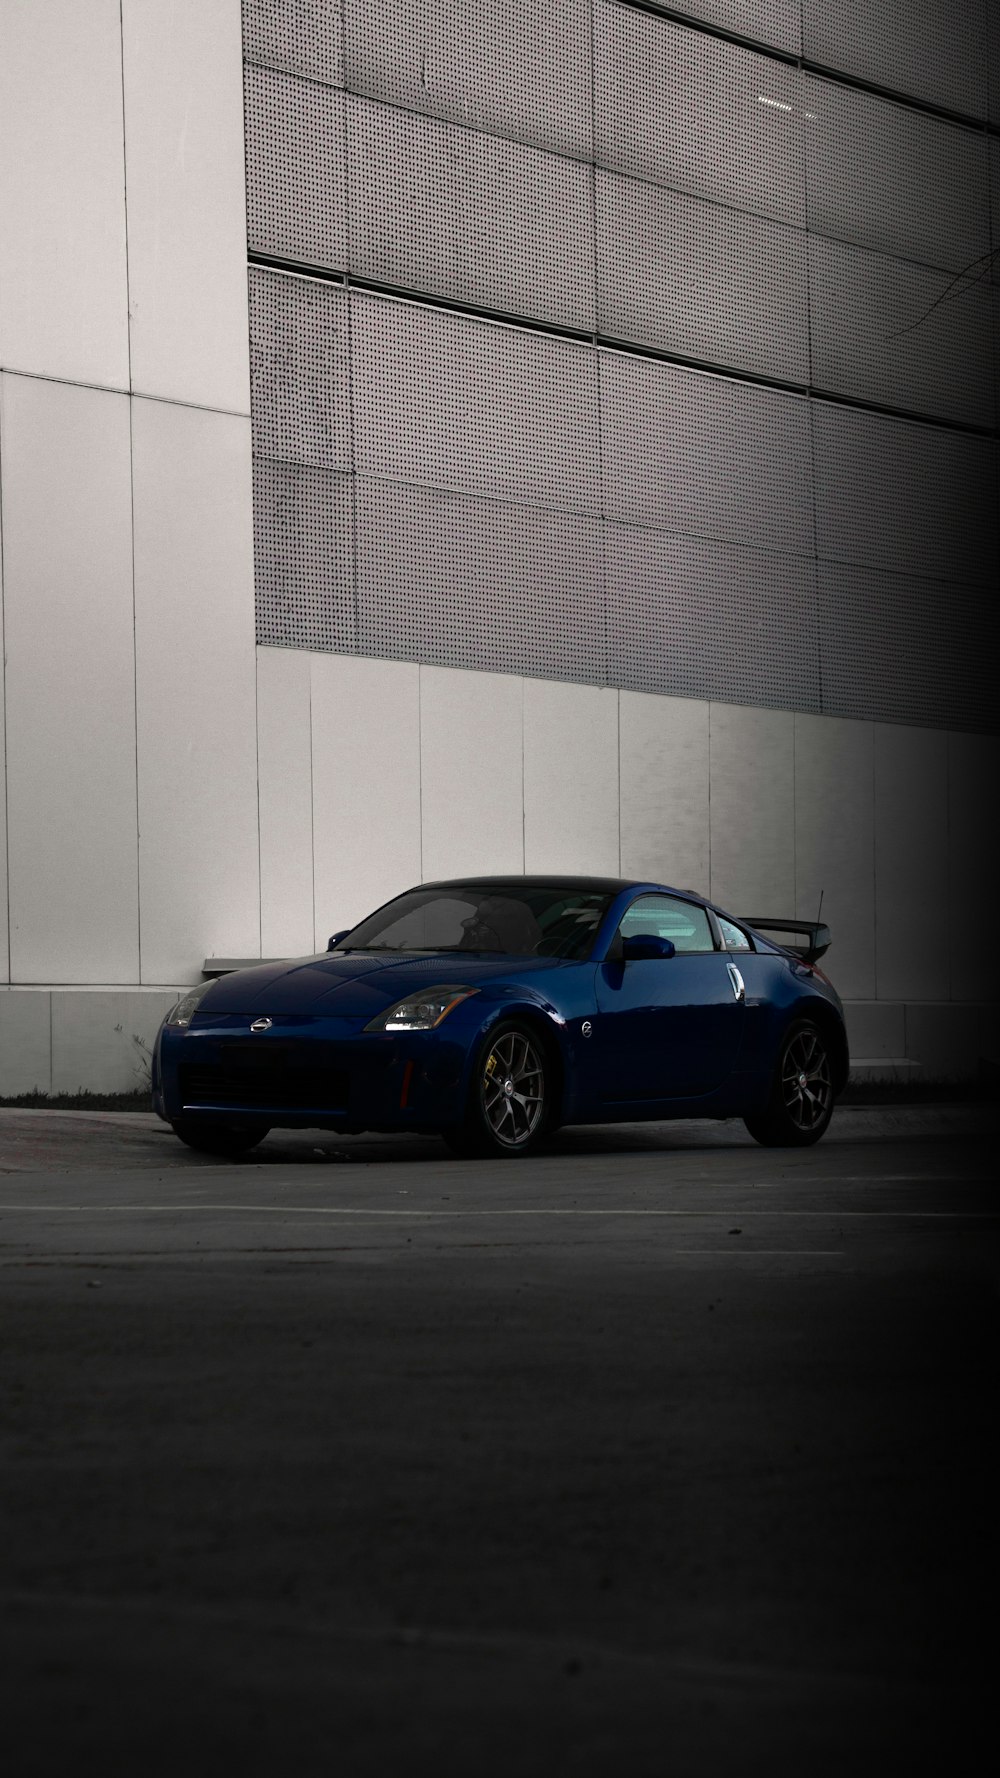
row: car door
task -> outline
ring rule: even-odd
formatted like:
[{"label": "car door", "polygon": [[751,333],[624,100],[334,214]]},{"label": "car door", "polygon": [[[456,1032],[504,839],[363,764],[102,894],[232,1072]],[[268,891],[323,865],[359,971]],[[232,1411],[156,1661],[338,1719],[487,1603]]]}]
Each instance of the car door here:
[{"label": "car door", "polygon": [[[615,1102],[649,1102],[701,1096],[722,1085],[734,1068],[742,1037],[744,1005],[740,984],[732,976],[727,955],[716,949],[705,908],[675,897],[647,892],[632,902],[625,912],[607,960],[598,967],[596,982],[599,1090],[601,1098]],[[623,962],[620,956],[622,939],[642,934],[670,939],[676,948],[673,957]]]}]

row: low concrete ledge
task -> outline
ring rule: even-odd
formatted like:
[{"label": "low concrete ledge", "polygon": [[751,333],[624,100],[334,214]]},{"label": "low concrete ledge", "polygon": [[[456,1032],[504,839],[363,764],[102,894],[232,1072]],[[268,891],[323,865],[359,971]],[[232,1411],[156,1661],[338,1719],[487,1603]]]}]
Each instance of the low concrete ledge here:
[{"label": "low concrete ledge", "polygon": [[215,979],[245,969],[264,965],[289,961],[285,958],[247,958],[243,959],[223,958],[206,958],[202,966],[202,977],[207,980]]}]

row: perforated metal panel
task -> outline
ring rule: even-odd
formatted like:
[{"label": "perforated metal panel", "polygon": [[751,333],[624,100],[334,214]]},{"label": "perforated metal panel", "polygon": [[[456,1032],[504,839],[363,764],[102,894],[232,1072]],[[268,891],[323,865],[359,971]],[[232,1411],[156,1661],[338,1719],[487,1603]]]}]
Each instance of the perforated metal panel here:
[{"label": "perforated metal panel", "polygon": [[599,520],[582,516],[358,479],[359,646],[362,653],[494,671],[515,671],[600,683],[606,674]]},{"label": "perforated metal panel", "polygon": [[461,0],[344,0],[347,85],[354,91],[566,153],[587,156],[591,155],[591,76],[589,0]]},{"label": "perforated metal panel", "polygon": [[249,245],[254,250],[319,268],[346,269],[347,250],[344,134],[344,94],[333,88],[276,71],[249,65],[245,66],[245,101]]},{"label": "perforated metal panel", "polygon": [[821,558],[952,581],[995,584],[997,567],[995,447],[992,441],[923,424],[818,402],[814,406],[817,538]]},{"label": "perforated metal panel", "polygon": [[808,404],[804,398],[626,354],[601,353],[601,400],[605,510],[608,515],[687,533],[806,555],[813,552],[812,491]]},{"label": "perforated metal panel", "polygon": [[991,121],[995,124],[1000,124],[1000,8],[995,4],[995,0],[987,0],[988,34],[988,61],[989,113]]},{"label": "perforated metal panel", "polygon": [[819,709],[819,684],[814,562],[623,525],[606,525],[609,666],[612,683],[643,690],[805,710]]},{"label": "perforated metal panel", "polygon": [[991,673],[983,673],[983,657],[994,660],[1000,640],[996,596],[981,589],[821,562],[819,572],[823,708],[832,714],[895,721],[963,729],[996,729],[998,708]]},{"label": "perforated metal panel", "polygon": [[990,270],[994,283],[1000,284],[1000,139],[994,137],[990,139],[989,150],[991,209],[991,251],[989,257]]},{"label": "perforated metal panel", "polygon": [[890,254],[958,271],[989,248],[989,217],[987,143],[982,133],[940,120],[893,102],[828,81],[807,80],[805,88],[809,228]]},{"label": "perforated metal panel", "polygon": [[257,639],[260,644],[353,653],[356,645],[351,477],[326,470],[257,458],[254,462],[254,543],[257,621]]},{"label": "perforated metal panel", "polygon": [[596,356],[590,347],[418,305],[356,293],[352,299],[356,462],[360,473],[597,512],[599,496]]},{"label": "perforated metal panel", "polygon": [[806,239],[798,230],[650,185],[601,172],[597,175],[598,330],[612,338],[641,343],[714,364],[744,368],[765,376],[805,383],[808,375]]},{"label": "perforated metal panel", "polygon": [[343,53],[342,0],[243,0],[243,46],[245,59],[338,85],[343,85]]},{"label": "perforated metal panel", "polygon": [[805,227],[805,189],[802,144],[801,74],[794,68],[660,18],[601,0],[595,15],[595,137],[597,158],[604,166]]},{"label": "perforated metal panel", "polygon": [[348,100],[352,271],[373,280],[440,294],[458,302],[591,330],[594,324],[592,191],[590,174],[584,163],[366,100]]},{"label": "perforated metal panel", "polygon": [[810,241],[812,380],[820,388],[987,427],[995,423],[990,284],[982,278],[956,281],[949,274],[814,237]]},{"label": "perforated metal panel", "polygon": [[347,291],[326,282],[250,267],[251,402],[254,451],[261,457],[348,470],[351,460]]},{"label": "perforated metal panel", "polygon": [[[262,642],[882,719],[991,728],[997,615],[998,463],[993,441],[733,380],[726,368],[985,425],[993,421],[1000,267],[989,262],[992,166],[993,238],[1000,240],[1000,146],[981,133],[815,77],[661,17],[596,0],[593,96],[589,0],[345,0],[340,4],[245,0],[249,237],[259,253],[400,288],[400,299],[254,267],[250,279],[258,634]],[[941,6],[915,0],[920,49],[888,0],[808,0],[814,44],[854,32],[851,54],[863,78],[900,80],[940,38]],[[762,42],[797,48],[797,0],[694,0],[684,11]],[[413,301],[422,290],[442,301],[584,330],[719,367],[714,375]],[[953,38],[927,76],[940,102],[968,75],[970,0],[947,9]],[[592,98],[599,156],[617,170],[590,171]]]},{"label": "perforated metal panel", "polygon": [[978,117],[986,114],[986,0],[906,0],[902,8],[897,0],[802,0],[803,53],[810,59],[887,88]]},{"label": "perforated metal panel", "polygon": [[674,9],[757,42],[799,54],[801,42],[801,0],[685,0]]}]

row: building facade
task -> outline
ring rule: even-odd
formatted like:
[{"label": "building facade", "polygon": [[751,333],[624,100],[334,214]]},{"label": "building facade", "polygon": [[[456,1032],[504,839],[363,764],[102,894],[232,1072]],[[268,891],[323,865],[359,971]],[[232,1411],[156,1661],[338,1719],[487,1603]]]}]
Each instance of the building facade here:
[{"label": "building facade", "polygon": [[1000,4],[990,0],[913,0],[904,38],[891,0],[707,0],[667,7],[610,0],[221,0],[0,0],[0,541],[4,636],[4,868],[0,885],[0,1094],[136,1085],[158,1017],[208,957],[301,955],[409,883],[470,870],[620,870],[702,890],[736,913],[812,917],[822,896],[856,1058],[964,1075],[995,1051],[975,920],[994,883],[1000,348]]}]

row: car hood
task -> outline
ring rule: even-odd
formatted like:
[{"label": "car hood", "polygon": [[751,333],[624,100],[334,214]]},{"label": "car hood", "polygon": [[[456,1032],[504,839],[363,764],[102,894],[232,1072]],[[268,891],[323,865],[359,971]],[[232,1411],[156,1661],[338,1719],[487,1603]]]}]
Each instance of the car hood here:
[{"label": "car hood", "polygon": [[461,983],[478,986],[497,981],[546,974],[560,966],[559,958],[480,957],[447,953],[439,955],[324,954],[237,971],[214,982],[200,1003],[198,1015],[298,1016],[373,1017],[405,995],[441,983]]}]

